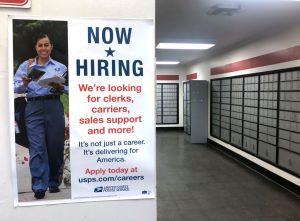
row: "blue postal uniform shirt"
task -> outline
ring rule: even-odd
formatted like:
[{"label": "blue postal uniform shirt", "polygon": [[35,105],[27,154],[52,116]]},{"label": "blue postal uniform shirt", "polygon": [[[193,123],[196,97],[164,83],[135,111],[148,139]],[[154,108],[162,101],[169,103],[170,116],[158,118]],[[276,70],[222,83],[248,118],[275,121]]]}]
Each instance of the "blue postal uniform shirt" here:
[{"label": "blue postal uniform shirt", "polygon": [[[29,62],[28,60],[22,63],[15,74],[14,79],[14,92],[17,93],[25,93],[26,91],[26,97],[33,97],[40,96],[49,95],[53,94],[50,87],[42,87],[35,81],[31,81],[28,85],[28,87],[25,87],[22,81],[22,76],[27,76],[28,74],[28,69],[32,69],[34,68],[38,70],[43,71],[47,74],[51,74],[60,76],[64,76],[65,72],[67,71],[67,67],[64,65],[50,58],[48,62],[44,65],[42,66],[38,64],[36,59],[34,60],[32,64],[28,67]],[[64,92],[68,94],[68,86],[64,86]]]}]

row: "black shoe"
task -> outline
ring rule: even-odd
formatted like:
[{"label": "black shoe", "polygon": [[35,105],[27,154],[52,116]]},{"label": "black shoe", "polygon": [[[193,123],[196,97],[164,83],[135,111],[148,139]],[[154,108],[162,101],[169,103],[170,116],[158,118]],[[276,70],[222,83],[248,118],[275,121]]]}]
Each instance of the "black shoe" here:
[{"label": "black shoe", "polygon": [[60,192],[60,189],[57,187],[49,187],[49,192],[51,193],[55,193]]},{"label": "black shoe", "polygon": [[45,195],[45,190],[36,190],[38,191],[34,192],[34,197],[37,199],[43,199]]}]

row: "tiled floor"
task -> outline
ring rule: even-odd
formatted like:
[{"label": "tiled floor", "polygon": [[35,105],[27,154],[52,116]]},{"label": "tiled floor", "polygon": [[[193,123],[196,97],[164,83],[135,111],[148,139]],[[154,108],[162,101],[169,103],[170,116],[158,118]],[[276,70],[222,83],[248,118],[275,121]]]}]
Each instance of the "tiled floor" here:
[{"label": "tiled floor", "polygon": [[158,211],[158,221],[238,221],[300,221],[300,198],[260,175],[230,157],[215,149],[209,147],[205,145],[193,144],[184,141],[184,135],[182,131],[157,130],[157,179]]}]

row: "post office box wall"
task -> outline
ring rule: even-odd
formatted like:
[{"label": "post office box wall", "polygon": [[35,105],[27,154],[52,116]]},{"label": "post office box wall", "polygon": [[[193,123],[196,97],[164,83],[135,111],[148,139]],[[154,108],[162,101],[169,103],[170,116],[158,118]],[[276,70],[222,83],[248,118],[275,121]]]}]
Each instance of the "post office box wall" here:
[{"label": "post office box wall", "polygon": [[[264,160],[287,170],[299,174],[300,170],[297,165],[299,160],[295,162],[300,156],[300,71],[279,71],[271,73],[262,73],[245,76],[222,79],[218,79],[219,83],[214,83],[215,87],[219,85],[221,94],[219,99],[218,94],[214,94],[212,101],[222,103],[220,107],[221,132],[220,136],[229,143],[242,149]],[[213,109],[211,114],[218,114]],[[215,116],[212,120],[219,120]]]}]

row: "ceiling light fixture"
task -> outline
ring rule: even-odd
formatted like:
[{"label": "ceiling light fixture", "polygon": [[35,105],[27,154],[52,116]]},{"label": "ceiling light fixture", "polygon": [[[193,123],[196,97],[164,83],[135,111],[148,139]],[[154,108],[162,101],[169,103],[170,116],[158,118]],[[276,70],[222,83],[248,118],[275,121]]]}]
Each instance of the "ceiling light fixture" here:
[{"label": "ceiling light fixture", "polygon": [[156,64],[159,65],[175,65],[181,63],[178,61],[157,61]]},{"label": "ceiling light fixture", "polygon": [[159,49],[174,49],[197,50],[205,50],[210,48],[214,46],[214,44],[203,44],[185,43],[159,43],[156,48]]}]

